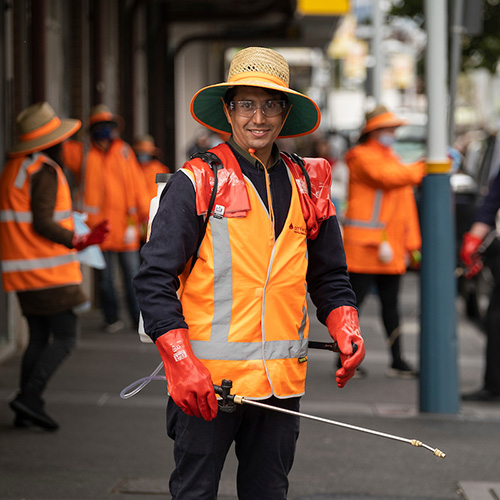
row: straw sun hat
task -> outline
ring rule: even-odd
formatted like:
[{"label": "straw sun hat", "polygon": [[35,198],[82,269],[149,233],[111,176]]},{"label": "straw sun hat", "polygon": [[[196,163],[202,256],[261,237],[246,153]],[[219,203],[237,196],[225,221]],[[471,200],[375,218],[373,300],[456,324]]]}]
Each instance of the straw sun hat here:
[{"label": "straw sun hat", "polygon": [[289,113],[279,136],[280,138],[295,137],[308,134],[316,130],[319,125],[321,116],[319,108],[313,100],[303,94],[289,88],[289,67],[287,61],[282,55],[271,49],[260,47],[249,47],[236,53],[230,65],[227,82],[217,84],[205,87],[196,93],[191,102],[191,115],[201,124],[218,133],[231,133],[231,127],[223,110],[223,98],[227,90],[235,86],[254,86],[282,92],[287,96],[290,109]]},{"label": "straw sun hat", "polygon": [[399,127],[406,124],[407,122],[399,118],[393,113],[388,110],[384,105],[378,105],[374,110],[366,114],[365,123],[360,135],[363,136],[378,129]]},{"label": "straw sun hat", "polygon": [[9,157],[15,157],[22,156],[47,149],[63,141],[75,133],[81,126],[81,121],[74,119],[60,119],[56,114],[52,107],[46,102],[39,102],[25,109],[18,115],[16,120],[18,131],[18,139],[7,153]]}]

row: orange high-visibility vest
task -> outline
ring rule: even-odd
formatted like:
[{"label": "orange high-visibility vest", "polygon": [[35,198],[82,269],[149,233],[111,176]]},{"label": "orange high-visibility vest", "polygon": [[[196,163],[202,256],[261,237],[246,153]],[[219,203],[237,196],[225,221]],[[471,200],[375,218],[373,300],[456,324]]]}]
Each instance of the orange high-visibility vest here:
[{"label": "orange high-visibility vest", "polygon": [[154,159],[144,164],[141,164],[141,166],[144,176],[148,193],[148,199],[150,200],[154,198],[157,194],[156,173],[170,173],[169,168],[158,160]]},{"label": "orange high-visibility vest", "polygon": [[[343,228],[344,247],[347,259],[348,271],[357,273],[380,274],[403,274],[406,270],[406,255],[408,251],[419,249],[421,242],[417,209],[412,186],[417,185],[421,182],[425,167],[423,163],[403,164],[389,148],[383,146],[373,139],[369,139],[366,143],[356,146],[346,154],[346,162],[349,169],[349,193]],[[391,262],[382,262],[379,258],[379,245],[386,240],[391,246],[394,254]]]},{"label": "orange high-visibility vest", "polygon": [[38,153],[31,156],[12,159],[6,165],[0,176],[0,243],[3,286],[6,291],[17,291],[34,290],[81,283],[82,277],[76,251],[41,236],[35,232],[32,224],[33,218],[31,210],[31,177],[45,164],[51,165],[57,173],[58,185],[53,218],[62,226],[72,231],[73,227],[72,208],[70,190],[65,175],[57,164],[43,154]]},{"label": "orange high-visibility vest", "polygon": [[[147,218],[150,201],[143,172],[131,147],[121,139],[116,139],[112,143],[108,151],[101,150],[92,144],[88,151],[80,144],[65,140],[64,152],[67,165],[75,174],[82,184],[81,188],[83,192],[81,209],[88,214],[87,224],[92,228],[104,220],[110,220],[110,232],[107,238],[100,246],[103,251],[130,251],[137,250],[140,245],[139,223]],[[128,240],[130,233],[133,237]]]},{"label": "orange high-visibility vest", "polygon": [[[237,161],[229,147],[222,145],[212,150],[222,161],[224,168],[218,172],[219,188],[214,212],[199,250],[198,257],[192,271],[188,266],[181,279],[180,299],[189,329],[190,340],[195,354],[209,369],[214,383],[220,384],[223,379],[232,379],[234,392],[256,399],[263,399],[273,395],[282,398],[299,396],[305,393],[306,361],[309,325],[306,296],[307,248],[307,224],[302,210],[299,189],[288,165],[292,193],[290,207],[282,232],[276,240],[270,216],[252,183],[244,177]],[[197,210],[199,214],[206,212],[210,185],[213,186],[213,175],[207,164],[200,160],[192,160],[184,165],[182,171],[191,179],[196,190]]]}]

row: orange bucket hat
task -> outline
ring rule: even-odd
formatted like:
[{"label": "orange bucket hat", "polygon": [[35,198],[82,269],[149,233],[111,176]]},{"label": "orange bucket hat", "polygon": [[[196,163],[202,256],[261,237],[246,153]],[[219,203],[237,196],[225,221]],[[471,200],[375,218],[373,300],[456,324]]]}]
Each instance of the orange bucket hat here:
[{"label": "orange bucket hat", "polygon": [[76,119],[60,119],[48,102],[40,102],[30,106],[24,110],[17,116],[16,121],[18,132],[18,136],[17,140],[7,153],[8,157],[18,157],[44,150],[57,144],[63,141],[75,133],[81,126],[81,121]]},{"label": "orange bucket hat", "polygon": [[133,145],[134,151],[138,154],[148,154],[154,156],[158,156],[160,152],[159,148],[155,146],[154,138],[150,135],[143,135],[145,136],[138,137],[135,141]]},{"label": "orange bucket hat", "polygon": [[280,54],[272,49],[261,47],[249,47],[238,51],[233,58],[229,69],[227,81],[206,87],[197,92],[191,100],[191,113],[194,119],[206,127],[220,134],[227,134],[233,132],[224,112],[223,99],[228,89],[237,86],[253,86],[282,92],[288,97],[289,113],[278,137],[282,138],[302,136],[313,132],[320,124],[321,114],[317,104],[307,96],[289,88],[289,67],[285,58]]},{"label": "orange bucket hat", "polygon": [[388,110],[384,105],[379,105],[372,111],[366,114],[365,119],[365,124],[360,135],[363,136],[378,129],[399,127],[406,124],[407,122],[399,118],[393,113]]},{"label": "orange bucket hat", "polygon": [[88,122],[89,128],[98,123],[111,123],[120,129],[124,129],[124,121],[122,117],[113,114],[107,106],[103,104],[95,105],[91,110]]}]

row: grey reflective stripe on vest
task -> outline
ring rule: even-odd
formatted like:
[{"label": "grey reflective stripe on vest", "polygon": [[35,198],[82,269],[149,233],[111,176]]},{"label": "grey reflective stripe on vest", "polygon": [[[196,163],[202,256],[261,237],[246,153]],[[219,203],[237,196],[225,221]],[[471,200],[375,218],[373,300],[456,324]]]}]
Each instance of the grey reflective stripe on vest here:
[{"label": "grey reflective stripe on vest", "polygon": [[[303,307],[303,318],[299,330],[300,339],[292,340],[266,341],[264,331],[264,342],[229,342],[229,334],[231,323],[233,288],[232,275],[233,269],[228,223],[228,219],[224,216],[222,219],[210,218],[210,225],[212,236],[212,247],[214,262],[214,313],[209,341],[190,340],[195,354],[202,359],[211,360],[251,360],[299,358],[306,355],[308,340],[303,338],[304,332],[307,322],[307,309]],[[265,301],[265,292],[274,256],[274,249],[273,251],[266,280],[264,285],[262,323],[264,325]]]},{"label": "grey reflective stripe on vest", "polygon": [[83,204],[82,208],[84,212],[85,212],[89,214],[94,214],[94,215],[99,213],[99,207],[95,206],[91,206],[89,205]]},{"label": "grey reflective stripe on vest", "polygon": [[[23,162],[19,170],[14,183],[14,187],[21,189],[26,181],[27,177],[27,171],[30,166],[35,163],[40,155],[40,153],[36,153],[30,157],[27,157]],[[40,163],[40,168],[42,165]]]},{"label": "grey reflective stripe on vest", "polygon": [[[4,210],[0,210],[0,222],[32,223],[33,216],[31,211],[24,211]],[[72,214],[72,210],[66,210],[62,211],[54,211],[53,216],[53,221],[60,221],[69,218]]]},{"label": "grey reflective stripe on vest", "polygon": [[40,269],[46,269],[76,261],[76,254],[66,254],[64,255],[51,257],[30,259],[8,260],[2,260],[2,268],[3,272],[26,271],[30,271]]},{"label": "grey reflective stripe on vest", "polygon": [[381,229],[385,228],[385,224],[379,221],[380,214],[382,201],[383,197],[383,190],[376,190],[375,195],[375,199],[373,207],[372,216],[371,220],[367,221],[360,220],[354,219],[345,219],[343,225],[348,226],[362,228],[377,229]]},{"label": "grey reflective stripe on vest", "polygon": [[209,360],[240,361],[238,360],[262,360],[263,356],[267,359],[287,359],[298,358],[306,356],[308,339],[293,340],[266,341],[264,344],[260,342],[236,342],[216,343],[212,341],[207,341],[191,340],[190,342],[196,355],[202,359]]},{"label": "grey reflective stripe on vest", "polygon": [[233,285],[232,278],[232,259],[227,218],[218,219],[210,218],[210,225],[212,236],[214,267],[214,314],[211,331],[211,341],[218,343],[223,342],[228,343],[230,325],[232,308]]}]

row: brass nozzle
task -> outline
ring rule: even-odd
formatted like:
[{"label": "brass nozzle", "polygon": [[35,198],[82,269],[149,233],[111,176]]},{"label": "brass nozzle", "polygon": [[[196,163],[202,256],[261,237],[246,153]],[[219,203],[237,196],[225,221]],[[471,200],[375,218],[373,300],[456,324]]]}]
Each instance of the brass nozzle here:
[{"label": "brass nozzle", "polygon": [[443,458],[443,460],[446,456],[446,454],[438,449],[435,449],[434,451],[434,455],[440,458]]}]

